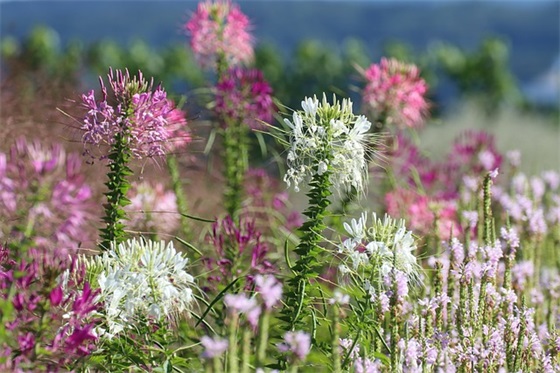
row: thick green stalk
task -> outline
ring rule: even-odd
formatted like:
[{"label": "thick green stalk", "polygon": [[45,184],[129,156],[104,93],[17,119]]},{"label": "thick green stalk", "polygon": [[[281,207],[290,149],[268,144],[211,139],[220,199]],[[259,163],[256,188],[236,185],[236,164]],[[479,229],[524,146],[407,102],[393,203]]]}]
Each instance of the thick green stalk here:
[{"label": "thick green stalk", "polygon": [[220,373],[223,371],[222,367],[222,363],[220,357],[215,357],[212,359],[213,367],[213,373]]},{"label": "thick green stalk", "polygon": [[267,343],[268,343],[268,335],[269,327],[270,311],[265,309],[259,321],[259,332],[257,349],[256,360],[256,368],[261,367],[265,359]]},{"label": "thick green stalk", "polygon": [[309,219],[299,229],[302,235],[300,241],[295,251],[299,258],[291,269],[293,274],[286,284],[286,304],[282,311],[281,319],[286,323],[285,330],[293,330],[308,327],[311,323],[304,322],[305,318],[311,315],[312,298],[319,295],[317,282],[310,283],[310,279],[315,279],[320,273],[323,263],[318,262],[323,249],[319,245],[322,239],[322,232],[325,228],[323,221],[330,202],[328,198],[331,194],[330,189],[330,170],[320,175],[315,173],[310,183],[311,188],[308,194],[309,200],[309,206],[304,213]]},{"label": "thick green stalk", "polygon": [[167,164],[169,173],[171,178],[172,186],[174,193],[176,197],[177,209],[180,214],[180,219],[181,233],[184,239],[190,238],[190,229],[188,219],[185,215],[187,215],[188,211],[187,206],[187,202],[185,196],[181,179],[180,172],[178,164],[177,159],[174,155],[168,155],[167,160]]},{"label": "thick green stalk", "polygon": [[100,250],[109,250],[113,241],[116,244],[123,242],[127,238],[124,230],[125,226],[122,220],[126,220],[126,214],[123,208],[131,202],[125,197],[130,187],[127,177],[133,173],[128,166],[131,156],[131,152],[128,145],[128,137],[126,133],[118,132],[115,136],[115,142],[108,157],[109,159],[109,165],[108,180],[105,184],[109,190],[105,194],[108,203],[104,204],[105,214],[103,220],[106,224],[105,228],[101,228],[101,237]]},{"label": "thick green stalk", "polygon": [[248,167],[247,156],[248,158],[248,138],[247,130],[240,121],[231,121],[225,120],[226,126],[224,133],[224,161],[226,185],[224,193],[224,202],[227,212],[230,216],[235,217],[240,208],[243,195],[243,187],[244,177]]},{"label": "thick green stalk", "polygon": [[229,321],[230,321],[229,328],[229,334],[228,357],[228,372],[233,373],[238,373],[239,369],[238,361],[237,342],[238,317],[238,315],[234,313]]},{"label": "thick green stalk", "polygon": [[492,179],[489,173],[485,177],[483,185],[483,225],[484,223],[483,240],[485,245],[490,246],[492,243],[492,222],[491,199],[491,193]]},{"label": "thick green stalk", "polygon": [[241,373],[249,373],[250,371],[251,346],[251,340],[252,332],[251,328],[245,328],[243,332],[242,358],[241,369]]},{"label": "thick green stalk", "polygon": [[340,325],[340,312],[338,304],[334,304],[332,309],[333,313],[332,320],[333,321],[332,326],[332,338],[331,342],[332,346],[331,355],[332,353],[333,368],[332,372],[338,373],[342,372],[340,350],[339,351]]}]

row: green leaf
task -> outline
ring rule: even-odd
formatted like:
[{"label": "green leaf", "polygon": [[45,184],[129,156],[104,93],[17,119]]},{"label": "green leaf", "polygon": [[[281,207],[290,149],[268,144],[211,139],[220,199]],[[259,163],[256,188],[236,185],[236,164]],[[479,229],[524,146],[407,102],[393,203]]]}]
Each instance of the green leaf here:
[{"label": "green leaf", "polygon": [[198,221],[205,222],[213,223],[217,220],[204,219],[206,218],[197,217],[192,215],[181,213],[180,214],[180,215],[185,217],[188,218]]},{"label": "green leaf", "polygon": [[205,311],[201,316],[195,325],[195,327],[199,325],[200,323],[206,316],[210,311],[215,304],[221,299],[230,288],[232,288],[235,283],[239,280],[240,280],[240,277],[239,277],[235,279],[222,290],[213,300]]},{"label": "green leaf", "polygon": [[198,249],[188,242],[177,236],[175,236],[174,239],[175,239],[184,245],[188,248],[192,250],[197,254],[200,256],[203,256],[202,251],[201,253]]}]

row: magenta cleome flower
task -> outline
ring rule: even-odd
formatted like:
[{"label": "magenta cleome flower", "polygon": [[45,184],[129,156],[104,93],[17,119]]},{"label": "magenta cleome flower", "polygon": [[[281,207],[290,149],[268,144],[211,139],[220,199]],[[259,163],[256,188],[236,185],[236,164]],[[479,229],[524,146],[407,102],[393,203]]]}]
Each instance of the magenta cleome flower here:
[{"label": "magenta cleome flower", "polygon": [[222,118],[226,120],[234,120],[242,122],[254,130],[264,130],[268,127],[264,125],[260,121],[271,122],[275,108],[272,98],[272,90],[270,86],[263,77],[262,72],[256,69],[231,68],[216,86],[216,113]]},{"label": "magenta cleome flower", "polygon": [[100,81],[102,96],[101,101],[96,101],[94,90],[82,95],[83,106],[87,111],[80,128],[84,133],[82,138],[85,148],[85,153],[92,156],[92,146],[109,145],[115,145],[117,133],[125,137],[134,157],[141,159],[165,155],[167,152],[175,150],[179,145],[184,145],[190,141],[190,136],[185,128],[186,121],[182,113],[167,96],[166,92],[160,85],[153,89],[153,80],[147,82],[140,70],[137,77],[131,77],[128,71],[115,70],[111,69],[108,75],[108,80],[114,95],[110,98],[101,76]]},{"label": "magenta cleome flower", "polygon": [[91,188],[85,183],[84,176],[80,172],[80,155],[74,153],[66,154],[59,143],[47,145],[37,141],[29,142],[19,137],[7,153],[0,152],[0,239],[23,243],[29,241],[38,249],[51,251],[53,255],[65,255],[69,251],[73,251],[82,243],[93,241],[93,229],[90,222],[94,209]]},{"label": "magenta cleome flower", "polygon": [[[208,256],[203,259],[209,271],[214,273],[208,278],[209,282],[209,287],[217,283],[227,284],[236,277],[246,275],[247,280],[245,285],[247,289],[251,288],[254,283],[254,277],[259,274],[270,274],[276,272],[276,267],[268,260],[269,249],[255,225],[254,221],[244,217],[241,217],[238,225],[229,215],[223,219],[216,221],[212,227],[212,231],[208,236],[208,240],[213,246],[216,253],[212,256]],[[235,267],[236,271],[233,273],[234,263],[241,264]]]},{"label": "magenta cleome flower", "polygon": [[236,66],[242,64],[248,64],[253,58],[253,38],[249,32],[250,22],[246,15],[241,12],[238,6],[234,5],[228,0],[207,0],[198,4],[197,10],[183,28],[191,38],[190,45],[199,64],[205,68],[215,68],[218,58],[224,58],[228,66]]},{"label": "magenta cleome flower", "polygon": [[501,167],[503,158],[502,154],[497,149],[496,142],[494,136],[484,131],[475,131],[469,130],[462,133],[455,141],[452,149],[449,155],[449,163],[462,167],[462,171],[465,173],[469,172],[474,173],[478,176]]},{"label": "magenta cleome flower", "polygon": [[[55,258],[47,253],[30,253],[25,255],[2,248],[0,258],[0,302],[10,302],[13,306],[13,312],[5,317],[7,336],[0,344],[0,350],[7,351],[8,360],[4,362],[0,361],[0,371],[32,371],[45,370],[50,372],[67,371],[83,357],[90,354],[97,339],[94,329],[98,321],[95,316],[100,306],[97,301],[99,291],[92,291],[85,279],[82,266],[74,259],[66,255]],[[48,320],[48,328],[45,328],[45,320]],[[36,344],[42,348],[36,349]]]},{"label": "magenta cleome flower", "polygon": [[383,58],[379,64],[373,64],[363,73],[367,83],[362,92],[362,103],[365,111],[373,115],[376,120],[402,128],[418,128],[422,126],[428,113],[429,105],[425,98],[428,87],[426,83],[420,76],[419,69],[414,65],[406,64],[394,59]]}]

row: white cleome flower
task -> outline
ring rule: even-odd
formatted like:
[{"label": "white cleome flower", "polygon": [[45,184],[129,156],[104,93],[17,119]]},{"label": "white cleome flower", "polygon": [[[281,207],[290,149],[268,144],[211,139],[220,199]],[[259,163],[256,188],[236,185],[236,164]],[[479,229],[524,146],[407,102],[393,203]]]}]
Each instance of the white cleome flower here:
[{"label": "white cleome flower", "polygon": [[93,281],[93,285],[98,285],[101,291],[100,299],[104,304],[104,313],[108,330],[108,335],[115,335],[138,320],[144,318],[173,321],[182,313],[189,311],[194,299],[193,293],[194,279],[185,269],[188,261],[182,254],[176,251],[171,241],[166,246],[165,242],[144,241],[132,239],[111,248],[100,256],[86,259],[86,266],[88,274]]},{"label": "white cleome flower", "polygon": [[352,219],[350,223],[343,223],[349,236],[339,247],[339,252],[345,255],[344,264],[359,273],[376,273],[382,275],[386,275],[394,268],[406,274],[411,281],[419,281],[419,267],[414,252],[417,247],[412,232],[406,229],[404,220],[397,221],[386,215],[383,220],[376,217],[376,213],[372,213],[373,224],[367,226],[367,216],[364,212],[359,220]]},{"label": "white cleome flower", "polygon": [[328,171],[330,175],[329,179],[335,189],[342,191],[349,191],[354,187],[358,193],[363,193],[367,180],[367,168],[366,149],[373,140],[372,135],[368,133],[371,123],[363,116],[354,115],[352,111],[352,102],[347,99],[339,101],[334,96],[332,104],[328,103],[325,94],[321,102],[315,97],[305,99],[302,103],[303,110],[294,112],[290,121],[287,117],[284,121],[290,129],[290,139],[287,152],[288,170],[284,178],[289,187],[293,185],[295,190],[299,192],[299,184],[311,179],[315,174],[321,175]]}]

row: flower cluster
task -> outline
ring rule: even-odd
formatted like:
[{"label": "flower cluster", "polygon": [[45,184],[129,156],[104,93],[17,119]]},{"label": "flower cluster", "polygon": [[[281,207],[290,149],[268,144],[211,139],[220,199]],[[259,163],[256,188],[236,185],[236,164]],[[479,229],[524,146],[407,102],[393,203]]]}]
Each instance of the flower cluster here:
[{"label": "flower cluster", "polygon": [[339,268],[341,273],[355,272],[368,279],[374,274],[383,276],[388,275],[393,268],[406,274],[409,279],[417,280],[419,276],[419,266],[413,253],[416,249],[416,244],[411,232],[406,229],[404,220],[396,221],[386,215],[383,220],[378,218],[376,214],[372,213],[373,223],[368,227],[367,222],[368,214],[364,212],[358,220],[352,219],[350,224],[344,222],[344,227],[350,237],[344,241],[339,248],[339,252],[345,255],[344,263]]},{"label": "flower cluster", "polygon": [[[535,307],[542,303],[543,294],[559,284],[557,270],[552,276],[557,278],[545,280],[541,289],[528,293],[523,281],[514,278],[514,289],[506,278],[516,268],[507,263],[505,268],[500,261],[505,256],[513,258],[519,242],[512,230],[502,230],[503,241],[496,241],[492,246],[482,246],[475,244],[465,247],[456,239],[446,246],[444,254],[431,262],[432,269],[439,273],[425,292],[429,295],[413,304],[408,302],[402,307],[410,335],[399,340],[398,347],[404,371],[417,371],[425,369],[455,370],[462,367],[473,367],[477,371],[491,367],[498,372],[501,368],[508,371],[534,370],[528,367],[539,367],[539,371],[552,372],[559,368],[557,361],[557,333],[549,328],[546,321],[555,308],[536,313]],[[550,299],[558,299],[557,294]],[[514,276],[524,276],[520,273]]]},{"label": "flower cluster", "polygon": [[384,124],[390,124],[399,127],[406,127],[417,128],[422,126],[428,111],[429,105],[424,97],[428,89],[426,82],[420,76],[419,70],[416,66],[403,63],[395,59],[389,59],[383,58],[379,64],[373,64],[363,73],[367,83],[362,92],[364,111],[371,113],[376,120]]},{"label": "flower cluster", "polygon": [[0,240],[24,243],[25,239],[33,242],[34,247],[63,254],[69,250],[73,250],[81,243],[92,241],[91,230],[87,223],[91,219],[93,210],[92,191],[85,182],[84,177],[80,172],[80,158],[78,154],[66,154],[60,144],[55,143],[47,146],[37,141],[30,143],[20,137],[11,147],[9,153],[0,153]]},{"label": "flower cluster", "polygon": [[560,223],[560,174],[556,171],[545,171],[539,176],[528,177],[524,174],[520,172],[516,173],[511,179],[509,185],[501,185],[494,187],[493,197],[498,203],[502,207],[504,216],[507,215],[511,222],[517,226],[520,231],[528,235],[538,236],[542,236],[546,235],[550,227],[557,227]]},{"label": "flower cluster", "polygon": [[298,361],[303,362],[306,358],[310,351],[311,345],[311,336],[304,332],[298,331],[293,332],[287,332],[284,336],[284,341],[276,346],[281,353],[289,354],[292,365],[293,364]]},{"label": "flower cluster", "polygon": [[130,218],[127,224],[129,229],[141,232],[145,234],[162,235],[166,235],[175,233],[179,226],[179,215],[177,209],[176,196],[172,191],[166,190],[164,185],[161,183],[140,182],[131,184],[130,195],[130,204],[125,207],[125,211],[129,214]]},{"label": "flower cluster", "polygon": [[455,141],[449,156],[449,163],[457,166],[454,168],[462,168],[461,172],[467,169],[472,173],[478,175],[482,173],[494,170],[501,167],[503,157],[497,150],[494,137],[490,134],[484,131],[464,131]]},{"label": "flower cluster", "polygon": [[[486,132],[467,131],[459,136],[443,162],[437,162],[423,155],[418,147],[402,134],[395,136],[391,153],[387,155],[398,184],[384,196],[388,213],[396,217],[406,217],[410,219],[410,226],[414,231],[423,235],[434,232],[438,238],[445,240],[458,235],[466,228],[473,229],[478,218],[476,211],[459,214],[458,210],[460,206],[464,207],[476,201],[481,190],[481,180],[487,172],[494,171],[502,165],[502,155],[497,151],[494,137]],[[461,218],[465,218],[467,224],[460,225]],[[502,189],[496,189],[499,194]]]},{"label": "flower cluster", "polygon": [[299,184],[317,174],[321,175],[328,172],[330,176],[330,181],[336,190],[343,191],[349,191],[354,187],[358,194],[363,192],[366,186],[367,175],[367,167],[366,150],[371,138],[368,134],[371,124],[364,116],[354,115],[352,111],[352,101],[345,99],[340,102],[334,97],[332,105],[328,102],[324,94],[322,103],[315,97],[305,99],[302,103],[303,110],[293,112],[293,120],[283,119],[290,129],[290,137],[289,148],[287,157],[288,169],[284,179],[288,186],[293,184],[295,190],[299,192]]},{"label": "flower cluster", "polygon": [[223,219],[217,221],[213,224],[211,234],[208,235],[208,239],[217,253],[214,255],[202,258],[211,274],[208,279],[212,283],[216,283],[226,285],[235,278],[243,275],[247,276],[247,287],[252,287],[254,276],[261,274],[274,273],[276,270],[275,266],[269,261],[268,256],[269,249],[267,245],[263,240],[260,232],[256,229],[254,221],[244,217],[236,224],[232,218],[228,216]]},{"label": "flower cluster", "polygon": [[110,338],[127,328],[132,328],[138,322],[144,319],[158,321],[166,320],[176,321],[182,313],[190,310],[194,299],[193,293],[194,279],[185,269],[188,261],[182,254],[176,251],[171,241],[166,246],[165,242],[142,241],[131,239],[105,252],[100,256],[85,259],[88,274],[92,279],[92,284],[100,289],[100,299],[104,305],[103,313],[106,330],[106,337]]},{"label": "flower cluster", "polygon": [[117,135],[123,136],[133,155],[137,158],[144,158],[161,156],[174,149],[189,142],[190,136],[185,128],[186,122],[184,115],[167,96],[166,92],[161,85],[153,89],[153,80],[148,82],[139,70],[138,77],[131,77],[128,71],[115,70],[111,69],[108,78],[113,94],[110,98],[101,76],[100,81],[102,96],[101,101],[96,101],[94,90],[82,95],[83,108],[87,111],[84,117],[80,128],[84,133],[82,139],[87,154],[93,156],[92,146],[98,147],[103,144],[113,146],[117,140]]},{"label": "flower cluster", "polygon": [[439,239],[446,240],[452,236],[456,236],[460,234],[462,230],[457,212],[457,202],[453,199],[446,200],[446,199],[430,197],[409,189],[400,188],[396,188],[385,195],[386,208],[389,215],[397,217],[409,217],[410,227],[414,232],[419,233],[425,236],[434,232]]},{"label": "flower cluster", "polygon": [[0,306],[3,310],[2,319],[7,334],[0,335],[0,348],[3,352],[0,356],[0,371],[46,371],[50,372],[67,371],[83,357],[90,354],[97,339],[94,329],[96,325],[96,311],[99,307],[97,300],[97,291],[92,290],[84,279],[83,270],[74,260],[67,256],[55,258],[45,253],[36,253],[28,258],[18,255],[15,260],[8,249],[0,245]]},{"label": "flower cluster", "polygon": [[197,10],[184,27],[191,37],[190,44],[197,60],[202,67],[209,68],[214,68],[218,59],[223,58],[229,67],[249,63],[253,58],[253,38],[249,32],[250,23],[246,15],[242,13],[238,6],[232,5],[230,0],[207,0],[198,4]]},{"label": "flower cluster", "polygon": [[228,120],[235,120],[243,123],[254,130],[262,130],[268,128],[261,122],[271,122],[274,109],[275,109],[272,98],[272,90],[270,86],[263,77],[262,72],[256,69],[245,69],[237,67],[229,69],[225,75],[220,80],[216,87],[216,112],[219,116]]}]

